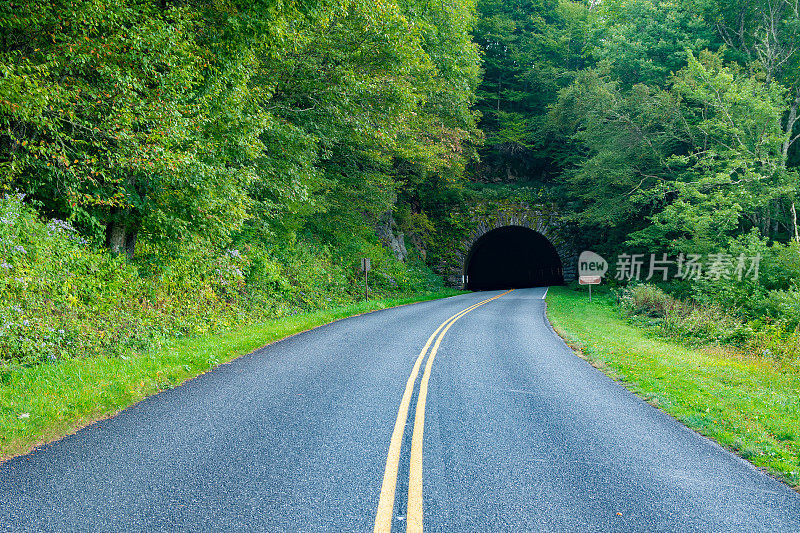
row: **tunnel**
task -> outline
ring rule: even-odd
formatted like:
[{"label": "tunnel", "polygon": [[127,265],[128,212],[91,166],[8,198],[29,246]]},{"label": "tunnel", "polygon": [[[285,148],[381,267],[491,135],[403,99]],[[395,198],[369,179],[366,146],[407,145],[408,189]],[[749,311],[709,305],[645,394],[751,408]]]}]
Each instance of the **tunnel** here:
[{"label": "tunnel", "polygon": [[530,229],[518,226],[507,226],[490,231],[479,238],[472,247],[467,257],[465,268],[466,289],[475,291],[546,286],[563,284],[563,267],[556,249],[544,236]]}]

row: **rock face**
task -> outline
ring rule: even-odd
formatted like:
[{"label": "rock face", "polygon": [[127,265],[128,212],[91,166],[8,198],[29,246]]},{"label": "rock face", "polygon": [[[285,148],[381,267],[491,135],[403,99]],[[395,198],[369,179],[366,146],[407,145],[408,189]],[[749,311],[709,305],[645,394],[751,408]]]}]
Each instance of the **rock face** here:
[{"label": "rock face", "polygon": [[408,252],[405,243],[405,235],[401,232],[395,234],[397,226],[391,212],[387,212],[381,218],[376,228],[376,232],[381,241],[392,251],[398,260],[405,262],[408,257]]},{"label": "rock face", "polygon": [[427,258],[427,251],[425,245],[419,235],[414,233],[409,234],[409,239],[413,247],[419,254],[424,262]]}]

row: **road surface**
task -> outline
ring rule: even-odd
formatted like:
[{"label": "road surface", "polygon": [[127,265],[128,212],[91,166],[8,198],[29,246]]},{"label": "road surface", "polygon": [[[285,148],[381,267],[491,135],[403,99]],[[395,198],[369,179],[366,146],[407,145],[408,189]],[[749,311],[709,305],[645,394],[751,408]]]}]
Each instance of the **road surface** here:
[{"label": "road surface", "polygon": [[76,434],[0,465],[0,531],[355,531],[416,530],[423,524],[426,531],[800,531],[800,496],[639,399],[573,354],[551,330],[544,315],[543,288],[476,293],[349,318],[278,342],[132,407],[112,419],[87,427]]}]

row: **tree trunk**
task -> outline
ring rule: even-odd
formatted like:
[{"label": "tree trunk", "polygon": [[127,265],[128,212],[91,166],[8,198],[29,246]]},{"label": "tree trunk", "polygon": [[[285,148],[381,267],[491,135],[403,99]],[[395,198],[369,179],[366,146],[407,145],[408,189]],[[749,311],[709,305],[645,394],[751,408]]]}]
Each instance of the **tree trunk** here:
[{"label": "tree trunk", "polygon": [[108,222],[106,229],[106,245],[113,253],[121,253],[125,246],[125,228],[121,223],[116,220],[112,220]]},{"label": "tree trunk", "polygon": [[796,139],[794,136],[794,127],[798,119],[798,107],[800,104],[800,88],[795,91],[795,97],[790,106],[789,115],[785,124],[784,131],[788,134],[783,146],[783,153],[784,161],[787,159],[790,148]]},{"label": "tree trunk", "polygon": [[106,230],[106,245],[113,253],[117,254],[124,253],[130,259],[134,259],[136,240],[138,231],[136,227],[131,223],[129,211],[115,209],[112,213],[107,223]]},{"label": "tree trunk", "polygon": [[125,249],[128,259],[133,259],[135,254],[135,249],[137,238],[138,232],[134,231],[127,231],[126,236]]}]

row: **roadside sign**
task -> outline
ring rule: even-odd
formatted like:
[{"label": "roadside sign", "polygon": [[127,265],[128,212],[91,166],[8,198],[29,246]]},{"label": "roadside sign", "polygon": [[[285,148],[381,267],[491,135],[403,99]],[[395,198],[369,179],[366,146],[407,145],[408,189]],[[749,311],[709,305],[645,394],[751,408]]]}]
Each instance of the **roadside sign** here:
[{"label": "roadside sign", "polygon": [[579,278],[579,285],[589,285],[589,302],[593,301],[592,300],[592,285],[597,285],[601,284],[602,276],[596,275],[580,275]]}]

